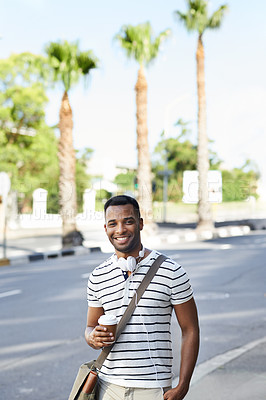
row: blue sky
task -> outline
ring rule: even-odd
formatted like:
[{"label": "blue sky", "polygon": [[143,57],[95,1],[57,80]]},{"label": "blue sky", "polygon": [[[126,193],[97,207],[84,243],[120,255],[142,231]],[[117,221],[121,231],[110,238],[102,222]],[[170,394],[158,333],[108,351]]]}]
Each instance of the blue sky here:
[{"label": "blue sky", "polygon": [[[170,137],[176,134],[173,124],[180,118],[189,121],[192,131],[191,140],[196,141],[196,121],[197,117],[196,94],[196,72],[195,55],[197,35],[186,31],[182,24],[174,18],[174,10],[186,10],[185,0],[100,0],[96,1],[86,0],[12,0],[8,1],[1,0],[0,56],[6,58],[12,53],[27,51],[42,53],[47,42],[62,39],[73,41],[78,39],[82,50],[92,49],[100,61],[100,68],[93,71],[86,91],[82,82],[69,93],[74,116],[74,143],[76,148],[92,147],[98,157],[112,158],[120,165],[136,166],[136,151],[135,86],[138,66],[134,61],[128,60],[113,38],[122,25],[150,21],[156,35],[166,28],[172,29],[172,36],[165,44],[157,59],[146,72],[148,84],[148,120],[150,149],[153,150],[164,128]],[[266,2],[259,0],[231,0],[227,2],[212,0],[210,4],[210,13],[226,2],[230,8],[220,30],[206,32],[204,36],[205,52],[208,136],[215,142],[211,145],[228,167],[239,167],[248,158],[256,161],[265,181],[266,173],[265,141],[266,135],[266,29],[265,24]],[[57,124],[62,87],[49,91],[49,104],[47,108],[47,123]]]}]

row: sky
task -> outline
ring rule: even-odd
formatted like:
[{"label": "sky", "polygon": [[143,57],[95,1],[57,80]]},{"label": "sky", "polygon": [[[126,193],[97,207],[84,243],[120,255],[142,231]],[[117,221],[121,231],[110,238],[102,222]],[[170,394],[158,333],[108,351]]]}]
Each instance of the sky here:
[{"label": "sky", "polygon": [[[37,54],[44,54],[44,47],[50,41],[64,40],[73,41],[78,40],[81,51],[91,49],[100,61],[100,67],[92,72],[86,89],[82,81],[70,91],[69,95],[74,117],[74,145],[78,150],[88,146],[99,160],[114,160],[118,166],[137,167],[136,140],[136,112],[134,87],[137,79],[138,63],[128,59],[114,38],[124,24],[139,24],[149,20],[156,35],[169,27],[173,33],[165,43],[156,60],[146,71],[148,86],[148,124],[150,149],[152,153],[164,129],[168,137],[175,137],[178,133],[173,124],[180,118],[188,122],[191,130],[190,140],[196,143],[197,135],[196,53],[197,33],[188,33],[174,15],[175,10],[186,11],[186,0],[74,0],[12,0],[8,1],[0,0],[1,12],[0,37],[0,54],[3,59],[14,53],[28,51]],[[211,147],[228,168],[241,167],[248,158],[254,161],[266,183],[266,159],[265,155],[266,133],[266,27],[265,22],[266,2],[262,0],[211,0],[209,9],[212,14],[221,4],[228,4],[230,10],[225,16],[220,29],[208,31],[204,34],[207,111],[207,129],[209,138],[213,141]],[[49,103],[46,110],[46,122],[54,126],[58,121],[59,110],[63,89],[60,85],[48,91]]]}]

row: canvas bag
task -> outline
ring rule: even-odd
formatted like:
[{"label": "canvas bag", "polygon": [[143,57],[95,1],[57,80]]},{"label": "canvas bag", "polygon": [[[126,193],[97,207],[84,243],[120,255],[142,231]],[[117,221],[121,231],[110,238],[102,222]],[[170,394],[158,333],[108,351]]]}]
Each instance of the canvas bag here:
[{"label": "canvas bag", "polygon": [[[97,360],[93,360],[81,365],[80,367],[74,383],[68,400],[90,400],[97,399],[97,386],[96,382],[92,393],[87,394],[82,392],[82,388],[85,382],[91,371],[91,370],[95,371],[100,370],[104,362],[111,350],[115,343],[107,347],[103,348]],[[117,339],[125,327],[132,315],[140,299],[162,263],[167,257],[164,255],[160,255],[153,263],[150,267],[147,273],[138,288],[130,302],[124,314],[118,324],[117,329],[117,333],[116,337]]]}]

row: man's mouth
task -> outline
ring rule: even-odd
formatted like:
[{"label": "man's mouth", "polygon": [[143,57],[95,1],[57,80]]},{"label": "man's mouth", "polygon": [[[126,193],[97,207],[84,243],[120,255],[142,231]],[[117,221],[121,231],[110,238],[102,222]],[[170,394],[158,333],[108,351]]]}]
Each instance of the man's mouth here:
[{"label": "man's mouth", "polygon": [[120,243],[118,244],[123,244],[127,242],[129,238],[128,236],[124,237],[115,237],[114,239],[118,242]]}]

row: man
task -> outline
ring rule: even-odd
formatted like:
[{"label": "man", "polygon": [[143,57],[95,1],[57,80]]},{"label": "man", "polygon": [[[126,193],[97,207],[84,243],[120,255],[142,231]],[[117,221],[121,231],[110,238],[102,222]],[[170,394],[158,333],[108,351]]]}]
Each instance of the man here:
[{"label": "man", "polygon": [[[99,400],[118,400],[122,399],[135,400],[182,400],[188,391],[191,378],[197,358],[199,345],[199,330],[196,306],[193,297],[193,293],[186,273],[182,267],[168,257],[162,264],[146,290],[126,327],[119,337],[103,365],[99,374]],[[95,349],[101,349],[109,343],[113,342],[114,338],[105,328],[98,325],[98,318],[104,314],[113,314],[120,319],[135,291],[155,259],[159,256],[158,252],[143,248],[140,233],[143,228],[143,221],[140,215],[139,206],[136,200],[128,196],[114,196],[105,203],[105,230],[109,240],[115,249],[115,253],[103,263],[94,269],[88,281],[88,304],[87,327],[85,331],[85,337],[88,344]],[[172,356],[170,327],[171,315],[173,308],[182,332],[181,356],[179,382],[175,388],[171,389],[172,373]]]}]

